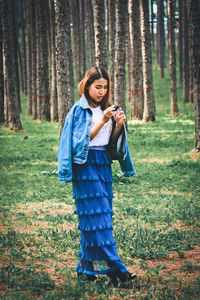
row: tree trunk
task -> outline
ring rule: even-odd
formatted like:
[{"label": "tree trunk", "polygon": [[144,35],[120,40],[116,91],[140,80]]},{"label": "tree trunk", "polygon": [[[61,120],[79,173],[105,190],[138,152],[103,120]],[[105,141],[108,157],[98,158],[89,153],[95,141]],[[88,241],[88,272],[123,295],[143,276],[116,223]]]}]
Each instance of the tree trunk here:
[{"label": "tree trunk", "polygon": [[161,78],[163,78],[165,77],[164,73],[165,63],[165,41],[164,22],[164,7],[163,0],[157,0],[157,42],[158,40],[157,44],[158,50],[157,49],[158,56],[158,60],[160,67],[160,74]]},{"label": "tree trunk", "polygon": [[182,6],[183,1],[182,0],[178,0],[179,10],[179,37],[178,41],[179,57],[179,78],[181,88],[183,84],[183,34],[182,25],[183,21],[182,18],[183,4]]},{"label": "tree trunk", "polygon": [[125,32],[126,28],[124,20],[125,19],[126,7],[126,1],[122,1],[119,0],[115,1],[116,9],[116,35],[115,42],[116,40],[115,47],[115,58],[114,79],[115,102],[117,104],[126,112],[125,93]]},{"label": "tree trunk", "polygon": [[37,45],[36,34],[37,29],[36,22],[36,7],[35,0],[31,0],[31,17],[30,15],[31,21],[31,27],[30,29],[31,41],[30,45],[31,49],[31,80],[30,78],[31,83],[31,87],[32,101],[31,105],[32,113],[32,117],[35,121],[37,118],[37,50],[36,43]]},{"label": "tree trunk", "polygon": [[73,79],[72,56],[71,46],[70,23],[70,19],[69,0],[54,0],[55,10],[56,29],[55,33],[56,45],[56,68],[57,82],[58,104],[58,111],[60,130],[60,135],[64,124],[66,115],[71,107],[74,101],[73,88]]},{"label": "tree trunk", "polygon": [[142,55],[143,75],[143,79],[144,101],[144,105],[143,120],[144,122],[149,121],[155,121],[155,105],[153,87],[152,61],[151,44],[150,34],[149,21],[149,12],[148,1],[144,0],[140,0],[140,12],[141,28],[142,50]]},{"label": "tree trunk", "polygon": [[95,48],[94,29],[94,20],[93,11],[92,0],[85,0],[85,19],[86,23],[87,41],[87,46],[88,64],[88,68],[94,66],[95,62]]},{"label": "tree trunk", "polygon": [[[8,98],[6,92],[7,94],[8,88],[8,75],[6,71],[6,67],[5,58],[4,51],[3,53],[3,69],[4,85],[4,126],[7,127],[9,126],[8,121],[9,118],[8,113]],[[3,52],[4,50],[4,44],[3,46]]]},{"label": "tree trunk", "polygon": [[27,2],[26,13],[26,18],[27,36],[27,41],[28,39],[27,45],[28,43],[27,52],[27,112],[30,117],[32,113],[32,48],[31,46],[33,41],[32,40],[32,18],[31,20],[32,12],[32,0],[28,0]]},{"label": "tree trunk", "polygon": [[19,71],[18,56],[20,52],[18,38],[18,30],[19,32],[18,26],[18,22],[17,15],[18,17],[17,10],[17,3],[16,1],[12,1],[12,17],[13,19],[12,23],[14,35],[14,41],[12,41],[16,44],[14,46],[16,51],[14,52],[15,58],[15,66],[16,72],[15,70],[16,78],[16,82],[17,96],[17,100],[19,103],[20,112],[22,111],[21,107],[20,94],[20,82]]},{"label": "tree trunk", "polygon": [[15,70],[17,80],[15,84],[16,84],[17,91],[17,95],[18,95],[17,99],[19,103],[20,113],[22,110],[21,106],[20,91],[20,85],[19,70],[19,66],[17,53],[18,55],[20,50],[19,48],[18,35],[19,30],[17,12],[17,3],[18,2],[14,1],[12,3],[12,9],[13,25],[14,31],[13,29],[14,34],[14,38],[15,48],[16,49],[15,54],[15,66],[16,72]]},{"label": "tree trunk", "polygon": [[73,52],[72,50],[73,56],[73,61],[75,65],[75,69],[76,79],[77,83],[79,83],[81,79],[80,71],[79,54],[81,50],[80,48],[79,29],[79,0],[70,0],[70,8],[71,22],[73,25],[73,37],[72,46]]},{"label": "tree trunk", "polygon": [[190,103],[193,103],[193,80],[194,82],[193,78],[192,67],[191,68],[192,62],[192,55],[191,38],[191,31],[192,31],[191,27],[191,23],[189,21],[189,0],[187,0],[188,17],[188,44],[189,60],[189,99]]},{"label": "tree trunk", "polygon": [[195,147],[199,152],[200,150],[200,83],[200,67],[199,69],[200,63],[199,47],[200,43],[200,2],[196,0],[189,0],[189,7],[188,5],[189,13],[189,21],[191,25],[191,38],[192,60],[192,72],[194,80],[194,91],[193,95],[194,99],[194,103],[195,123]]},{"label": "tree trunk", "polygon": [[75,63],[76,69],[76,77],[77,83],[81,81],[84,75],[85,71],[85,48],[84,27],[83,23],[84,18],[83,5],[83,0],[71,0],[70,4],[71,10],[71,14],[73,26],[73,59]]},{"label": "tree trunk", "polygon": [[170,72],[171,92],[171,112],[174,116],[178,115],[178,104],[177,97],[176,78],[176,58],[175,39],[175,35],[174,31],[175,25],[175,8],[176,4],[175,0],[168,0],[168,29],[169,49],[169,66]]},{"label": "tree trunk", "polygon": [[189,81],[190,83],[189,72],[190,67],[189,64],[189,46],[188,48],[189,43],[189,39],[188,22],[188,17],[187,2],[185,1],[182,2],[183,8],[182,21],[183,21],[182,25],[183,35],[183,93],[184,103],[189,102]]},{"label": "tree trunk", "polygon": [[3,124],[4,122],[4,85],[3,68],[3,52],[2,29],[2,14],[1,7],[2,5],[0,1],[0,124]]},{"label": "tree trunk", "polygon": [[25,95],[27,95],[27,74],[26,57],[26,49],[25,34],[25,30],[24,13],[24,0],[20,0],[19,2],[20,8],[20,12],[19,17],[20,15],[21,31],[21,46],[22,64],[22,90]]},{"label": "tree trunk", "polygon": [[4,47],[3,51],[4,55],[4,72],[6,80],[5,84],[6,104],[7,105],[6,112],[6,123],[11,130],[18,130],[22,128],[20,117],[20,112],[18,88],[19,82],[18,83],[19,75],[15,72],[18,72],[18,68],[16,69],[17,62],[16,59],[16,37],[13,10],[14,3],[13,0],[3,0],[2,3],[2,21],[3,43]]},{"label": "tree trunk", "polygon": [[130,31],[130,17],[129,8],[127,4],[126,17],[125,21],[126,25],[126,36],[125,40],[126,52],[126,60],[127,72],[128,96],[128,102],[130,105],[131,101],[131,92],[130,94],[131,88],[131,68],[132,70],[131,63],[131,43],[130,38],[131,40]]},{"label": "tree trunk", "polygon": [[82,80],[86,71],[86,55],[85,38],[85,11],[84,0],[79,0],[79,18],[80,22],[79,37],[80,41],[81,51],[79,54],[80,59],[81,73],[80,71],[81,79],[79,80]]},{"label": "tree trunk", "polygon": [[56,56],[55,41],[55,15],[54,0],[49,0],[50,21],[50,41],[51,45],[50,62],[50,70],[51,74],[50,79],[51,77],[50,88],[50,102],[51,120],[52,122],[57,121],[58,121],[58,103],[57,90],[56,71],[56,59],[55,54]]},{"label": "tree trunk", "polygon": [[130,35],[131,53],[130,58],[131,56],[131,87],[130,91],[131,99],[131,118],[135,117],[142,120],[143,114],[144,101],[143,94],[143,84],[142,61],[142,56],[140,28],[140,19],[139,0],[129,0],[130,18]]},{"label": "tree trunk", "polygon": [[154,14],[153,7],[154,1],[153,0],[149,0],[151,1],[151,37],[153,48],[153,50],[155,46],[154,31]]},{"label": "tree trunk", "polygon": [[38,108],[37,114],[37,118],[40,120],[44,119],[48,121],[50,120],[50,115],[49,92],[49,87],[48,64],[48,53],[47,32],[45,16],[45,8],[47,4],[46,1],[47,0],[43,1],[38,0],[36,1],[37,13],[38,13],[37,20],[37,48],[38,54],[37,69],[38,67],[37,74],[37,97],[38,103],[37,110]]},{"label": "tree trunk", "polygon": [[106,44],[105,25],[105,4],[104,0],[93,0],[94,12],[94,17],[95,29],[94,27],[95,35],[95,59],[96,65],[100,66],[106,69],[107,69],[107,61]]},{"label": "tree trunk", "polygon": [[116,25],[115,6],[115,0],[108,0],[108,23],[109,41],[109,72],[111,80],[111,84],[112,100],[114,103],[114,66],[115,48],[115,43]]}]

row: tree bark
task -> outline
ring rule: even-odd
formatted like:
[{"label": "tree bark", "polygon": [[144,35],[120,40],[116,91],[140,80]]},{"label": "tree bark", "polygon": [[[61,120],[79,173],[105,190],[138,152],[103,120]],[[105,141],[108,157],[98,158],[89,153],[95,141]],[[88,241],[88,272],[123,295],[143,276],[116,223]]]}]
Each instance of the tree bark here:
[{"label": "tree bark", "polygon": [[158,57],[158,62],[160,66],[160,74],[161,78],[163,78],[165,77],[164,73],[165,65],[165,41],[164,22],[164,7],[163,0],[157,0],[157,43],[158,51],[157,49]]},{"label": "tree bark", "polygon": [[95,26],[94,30],[95,34],[95,62],[97,66],[100,66],[106,69],[107,69],[107,61],[106,44],[105,25],[105,4],[104,0],[93,0],[94,12],[94,20]]},{"label": "tree bark", "polygon": [[26,13],[26,18],[27,36],[27,46],[28,44],[27,51],[27,113],[30,117],[32,113],[32,48],[31,46],[33,41],[32,40],[32,22],[31,18],[32,14],[32,0],[28,0],[27,2]]},{"label": "tree bark", "polygon": [[188,4],[189,14],[189,21],[191,25],[191,38],[192,60],[192,72],[194,80],[194,91],[193,95],[194,99],[194,103],[195,123],[195,147],[199,152],[200,150],[200,83],[200,67],[199,69],[200,63],[199,47],[200,43],[200,2],[196,0],[189,0],[189,6]]},{"label": "tree bark", "polygon": [[183,1],[182,0],[178,0],[179,10],[179,36],[178,41],[179,57],[179,78],[181,88],[183,84],[183,37],[182,22],[183,24],[182,16],[183,4],[182,6]]},{"label": "tree bark", "polygon": [[142,50],[141,46],[140,23],[140,19],[139,0],[129,0],[130,18],[130,35],[131,53],[130,58],[131,56],[131,87],[130,91],[131,99],[131,118],[135,117],[142,120],[143,114],[144,101],[143,94],[143,84],[142,61],[142,54],[141,56]]},{"label": "tree bark", "polygon": [[168,0],[168,29],[169,49],[169,66],[170,72],[171,92],[171,112],[174,116],[178,115],[178,104],[177,97],[176,78],[176,56],[175,39],[175,35],[174,31],[175,25],[175,8],[176,4],[175,0]]},{"label": "tree bark", "polygon": [[78,84],[82,79],[84,75],[85,71],[85,48],[84,27],[83,23],[84,13],[82,9],[83,7],[83,0],[71,0],[70,2],[71,14],[73,26],[73,59],[75,64],[76,70],[76,79]]},{"label": "tree bark", "polygon": [[26,53],[26,47],[25,34],[25,30],[24,13],[24,0],[20,0],[19,2],[20,8],[20,14],[21,32],[21,45],[22,63],[22,81],[23,85],[22,86],[22,90],[25,95],[27,95],[27,76]]},{"label": "tree bark", "polygon": [[182,21],[183,21],[182,25],[183,35],[183,93],[184,103],[189,102],[189,81],[190,83],[189,72],[190,68],[189,63],[189,46],[188,48],[189,43],[189,39],[188,22],[188,16],[187,1],[183,1],[182,3],[183,7]]},{"label": "tree bark", "polygon": [[56,71],[56,59],[55,36],[55,15],[54,0],[49,0],[50,21],[50,41],[51,45],[50,62],[50,69],[51,77],[50,75],[51,80],[50,85],[50,104],[51,120],[52,122],[57,121],[58,121],[58,103],[57,90]]},{"label": "tree bark", "polygon": [[18,130],[22,129],[20,117],[20,112],[18,88],[19,82],[16,81],[19,80],[19,75],[15,72],[18,72],[18,68],[16,69],[17,64],[16,55],[16,37],[13,10],[14,3],[13,0],[4,0],[1,2],[2,6],[2,22],[3,40],[3,44],[4,50],[3,48],[4,58],[4,78],[6,78],[5,84],[6,104],[7,105],[6,110],[6,123],[10,130]]},{"label": "tree bark", "polygon": [[3,49],[2,32],[2,13],[1,8],[2,4],[0,1],[0,124],[3,124],[4,122],[4,85],[3,68]]},{"label": "tree bark", "polygon": [[114,103],[114,66],[115,48],[115,44],[116,26],[115,5],[116,0],[108,0],[108,22],[109,40],[109,72],[111,79],[111,84],[112,100]]},{"label": "tree bark", "polygon": [[32,100],[31,105],[32,117],[35,121],[37,118],[37,51],[39,56],[39,50],[37,50],[37,42],[36,36],[37,32],[36,19],[36,9],[35,0],[31,0],[31,17],[30,15],[31,20],[31,24],[30,31],[31,39],[30,43],[31,51],[31,76],[30,74],[31,88]]},{"label": "tree bark", "polygon": [[18,3],[16,1],[12,1],[12,17],[13,19],[11,24],[12,24],[14,36],[14,41],[12,41],[16,44],[14,45],[15,49],[14,56],[15,54],[15,66],[16,72],[15,70],[16,78],[16,82],[17,96],[17,100],[19,103],[20,112],[22,111],[21,107],[20,92],[20,84],[19,67],[18,58],[20,54],[19,44],[18,39],[18,30],[19,32],[18,23],[18,11],[17,7]]},{"label": "tree bark", "polygon": [[128,2],[126,13],[126,20],[125,18],[126,26],[126,36],[125,40],[126,52],[126,60],[127,72],[127,76],[128,92],[128,102],[130,105],[131,101],[131,92],[130,94],[131,88],[131,58],[132,60],[131,53],[131,43],[130,38],[131,40],[130,31],[130,15],[129,8],[129,4]]},{"label": "tree bark", "polygon": [[45,8],[47,4],[46,1],[47,0],[43,1],[38,0],[36,1],[35,1],[37,9],[37,54],[38,52],[37,61],[37,102],[37,118],[40,120],[44,120],[42,119],[49,121],[50,119],[50,114],[49,91],[49,85],[48,62],[48,53],[47,32],[45,16]]},{"label": "tree bark", "polygon": [[154,49],[155,45],[154,30],[154,14],[153,7],[154,1],[153,0],[149,0],[151,1],[151,37],[153,49]]},{"label": "tree bark", "polygon": [[187,0],[188,17],[188,44],[189,60],[189,102],[192,103],[193,103],[193,84],[194,78],[193,80],[192,65],[192,55],[191,38],[191,30],[192,32],[191,23],[189,21],[189,0]]},{"label": "tree bark", "polygon": [[125,31],[126,29],[124,19],[125,19],[126,7],[126,1],[122,1],[119,0],[115,1],[116,9],[116,35],[115,42],[116,40],[115,49],[115,58],[114,79],[115,102],[117,104],[126,112],[125,93]]},{"label": "tree bark", "polygon": [[114,103],[114,74],[115,56],[115,44],[116,26],[115,5],[115,0],[108,0],[108,22],[109,40],[109,72],[111,80],[111,84],[112,100]]},{"label": "tree bark", "polygon": [[95,65],[95,48],[94,29],[94,20],[93,11],[92,0],[85,0],[85,18],[86,24],[87,42],[87,48],[88,64],[88,68],[89,68]]},{"label": "tree bark", "polygon": [[55,33],[56,43],[56,68],[57,82],[58,104],[58,113],[60,129],[60,135],[64,126],[65,118],[74,101],[73,88],[73,79],[72,56],[71,46],[70,23],[70,17],[69,0],[54,0],[55,10],[56,29]]},{"label": "tree bark", "polygon": [[81,52],[79,53],[81,70],[80,74],[81,76],[80,81],[83,78],[86,71],[86,55],[85,38],[85,11],[84,0],[79,0],[79,18],[80,22],[79,37],[80,40]]},{"label": "tree bark", "polygon": [[141,29],[142,51],[143,76],[143,81],[144,101],[143,122],[150,121],[155,121],[155,105],[153,87],[152,61],[151,44],[150,34],[149,21],[149,12],[148,1],[144,0],[140,0],[140,11]]}]

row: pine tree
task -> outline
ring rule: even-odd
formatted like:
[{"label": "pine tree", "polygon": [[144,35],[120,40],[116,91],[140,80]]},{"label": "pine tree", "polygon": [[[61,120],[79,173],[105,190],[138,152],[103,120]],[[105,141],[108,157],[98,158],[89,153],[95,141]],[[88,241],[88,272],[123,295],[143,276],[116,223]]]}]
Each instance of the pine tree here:
[{"label": "pine tree", "polygon": [[56,69],[57,83],[58,105],[58,114],[60,129],[60,135],[64,126],[65,118],[74,101],[73,88],[74,88],[73,83],[72,53],[71,46],[70,18],[69,0],[54,0],[55,8],[55,16],[56,28],[55,32],[56,48]]},{"label": "pine tree", "polygon": [[149,12],[148,1],[144,0],[140,0],[140,14],[141,28],[142,50],[142,54],[143,76],[143,80],[144,102],[143,122],[150,121],[155,121],[155,105],[153,87],[152,61],[151,46],[150,30],[149,25]]}]

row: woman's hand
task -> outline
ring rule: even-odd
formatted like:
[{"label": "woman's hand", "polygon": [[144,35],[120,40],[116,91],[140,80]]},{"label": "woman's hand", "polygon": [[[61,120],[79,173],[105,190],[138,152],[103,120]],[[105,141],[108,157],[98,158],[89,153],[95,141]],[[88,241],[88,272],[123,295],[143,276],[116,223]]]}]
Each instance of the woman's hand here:
[{"label": "woman's hand", "polygon": [[114,130],[110,139],[110,141],[111,143],[115,142],[118,138],[121,132],[121,129],[126,120],[126,116],[124,112],[123,112],[121,108],[119,108],[119,112],[117,115],[116,111],[114,114],[114,118],[116,122],[116,126]]},{"label": "woman's hand", "polygon": [[114,114],[114,118],[116,122],[116,127],[120,128],[125,122],[126,120],[126,116],[124,112],[121,108],[119,108],[119,112],[118,114],[116,113]]},{"label": "woman's hand", "polygon": [[92,140],[98,133],[104,125],[105,123],[109,121],[114,114],[115,107],[114,105],[109,107],[103,111],[102,117],[99,122],[98,122],[94,125],[92,126],[90,134],[90,140]]},{"label": "woman's hand", "polygon": [[113,105],[109,107],[103,111],[102,120],[102,121],[104,124],[110,120],[113,115],[114,117],[115,111],[114,113],[115,107],[114,105]]}]

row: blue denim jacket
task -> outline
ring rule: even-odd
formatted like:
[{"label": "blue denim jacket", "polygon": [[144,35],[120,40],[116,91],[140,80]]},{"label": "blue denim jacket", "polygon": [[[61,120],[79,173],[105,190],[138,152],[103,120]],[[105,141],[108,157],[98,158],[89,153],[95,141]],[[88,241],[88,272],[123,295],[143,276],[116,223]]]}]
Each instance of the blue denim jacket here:
[{"label": "blue denim jacket", "polygon": [[[59,182],[71,182],[73,177],[72,172],[72,163],[80,164],[84,164],[86,162],[89,148],[90,137],[90,133],[92,125],[92,112],[86,99],[83,95],[78,102],[75,103],[67,115],[63,129],[59,144],[58,153],[58,172]],[[128,147],[126,131],[124,126],[125,133],[125,137],[123,143],[123,159],[120,159],[119,161],[123,174],[127,177],[132,176],[136,174],[135,170],[131,161],[130,155]]]}]

